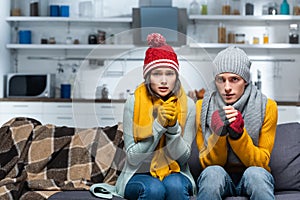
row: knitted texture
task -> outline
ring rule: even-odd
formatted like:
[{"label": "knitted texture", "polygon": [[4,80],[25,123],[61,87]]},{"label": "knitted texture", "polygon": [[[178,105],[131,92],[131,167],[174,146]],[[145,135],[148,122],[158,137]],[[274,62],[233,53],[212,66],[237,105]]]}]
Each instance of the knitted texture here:
[{"label": "knitted texture", "polygon": [[148,72],[159,67],[168,67],[175,70],[178,74],[179,68],[179,66],[176,53],[174,52],[173,48],[166,43],[166,40],[161,34],[157,33],[153,33],[148,35],[147,39],[149,47],[146,52],[145,55],[143,70],[143,76],[145,77]]},{"label": "knitted texture", "polygon": [[250,71],[251,61],[243,50],[238,48],[239,47],[231,46],[221,51],[215,58],[213,62],[215,66],[214,71],[214,77],[219,74],[227,72],[236,74],[242,77],[246,82],[250,82]]}]

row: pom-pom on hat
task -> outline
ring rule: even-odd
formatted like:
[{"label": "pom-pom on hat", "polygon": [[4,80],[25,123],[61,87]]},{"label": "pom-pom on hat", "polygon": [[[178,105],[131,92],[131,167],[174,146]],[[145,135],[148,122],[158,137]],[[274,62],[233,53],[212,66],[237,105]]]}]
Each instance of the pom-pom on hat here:
[{"label": "pom-pom on hat", "polygon": [[250,79],[250,71],[251,61],[243,50],[235,46],[231,46],[218,53],[213,62],[215,66],[214,72],[213,73],[214,77],[219,74],[227,72],[236,74],[240,76],[248,83],[249,83]]},{"label": "pom-pom on hat", "polygon": [[166,40],[161,34],[157,33],[152,33],[147,36],[147,39],[149,48],[147,49],[144,61],[143,72],[143,76],[145,77],[148,72],[159,67],[168,67],[175,70],[178,74],[179,70],[179,66],[176,53],[174,52],[173,48],[166,43]]}]

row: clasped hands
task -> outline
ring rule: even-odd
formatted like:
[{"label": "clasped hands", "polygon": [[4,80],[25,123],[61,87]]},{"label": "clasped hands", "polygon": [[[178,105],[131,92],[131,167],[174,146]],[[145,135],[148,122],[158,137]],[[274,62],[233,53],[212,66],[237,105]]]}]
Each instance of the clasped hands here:
[{"label": "clasped hands", "polygon": [[163,127],[171,127],[175,125],[177,121],[178,111],[176,106],[176,102],[169,100],[168,100],[158,107],[158,111],[157,120]]},{"label": "clasped hands", "polygon": [[228,134],[230,138],[235,139],[237,139],[241,137],[243,133],[244,123],[244,121],[240,111],[236,110],[233,106],[224,106],[223,109],[214,111],[212,115],[211,122],[211,127],[214,133],[220,136],[224,136]]}]

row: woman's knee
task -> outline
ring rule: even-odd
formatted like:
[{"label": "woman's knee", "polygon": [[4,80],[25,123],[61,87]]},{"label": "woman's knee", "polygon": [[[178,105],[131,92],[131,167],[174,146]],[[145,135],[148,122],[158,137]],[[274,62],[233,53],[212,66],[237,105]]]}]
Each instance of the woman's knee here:
[{"label": "woman's knee", "polygon": [[165,197],[166,191],[164,185],[162,184],[163,183],[159,181],[155,183],[153,182],[150,184],[146,186],[148,187],[144,188],[146,196],[149,197],[154,197],[158,199],[164,199]]},{"label": "woman's knee", "polygon": [[170,189],[168,190],[174,191],[174,189],[176,189],[181,190],[181,191],[189,188],[189,186],[192,187],[192,185],[189,180],[188,178],[183,175],[179,173],[175,173],[166,177],[163,181],[163,183],[167,190]]}]

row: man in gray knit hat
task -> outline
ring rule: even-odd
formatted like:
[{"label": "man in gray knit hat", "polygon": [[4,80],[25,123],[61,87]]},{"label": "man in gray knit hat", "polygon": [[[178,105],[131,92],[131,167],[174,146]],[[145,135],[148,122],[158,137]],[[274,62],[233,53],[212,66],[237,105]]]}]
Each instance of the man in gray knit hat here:
[{"label": "man in gray knit hat", "polygon": [[264,200],[274,199],[274,181],[270,171],[269,163],[275,138],[277,119],[277,106],[275,102],[264,95],[251,84],[250,77],[250,70],[251,62],[244,51],[234,46],[231,46],[226,49],[218,53],[213,62],[215,66],[213,74],[214,78],[213,85],[205,94],[203,100],[198,100],[196,106],[197,137],[196,138],[199,151],[199,158],[200,164],[203,170],[200,175],[197,183],[199,188],[197,198],[199,200],[216,200],[224,198],[228,196],[245,196],[251,199]]}]

